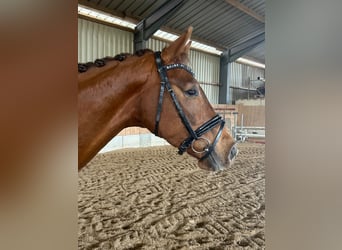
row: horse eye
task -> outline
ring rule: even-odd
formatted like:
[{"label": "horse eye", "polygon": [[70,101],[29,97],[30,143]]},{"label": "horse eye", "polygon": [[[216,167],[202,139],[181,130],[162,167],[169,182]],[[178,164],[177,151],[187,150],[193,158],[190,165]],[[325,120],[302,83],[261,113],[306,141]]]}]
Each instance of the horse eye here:
[{"label": "horse eye", "polygon": [[186,95],[191,96],[197,96],[198,94],[197,90],[195,89],[192,89],[185,91]]}]

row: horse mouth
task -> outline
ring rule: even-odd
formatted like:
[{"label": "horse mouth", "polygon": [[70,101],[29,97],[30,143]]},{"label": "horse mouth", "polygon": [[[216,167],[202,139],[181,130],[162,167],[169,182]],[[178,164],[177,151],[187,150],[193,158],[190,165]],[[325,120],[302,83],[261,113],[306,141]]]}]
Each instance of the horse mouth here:
[{"label": "horse mouth", "polygon": [[198,162],[198,166],[202,169],[209,171],[214,171],[214,172],[222,170],[225,168],[230,168],[228,167],[232,164],[231,163],[227,158],[227,161],[223,162],[222,161],[217,155],[215,152],[212,152],[207,158],[199,160]]},{"label": "horse mouth", "polygon": [[231,158],[228,154],[228,157],[220,157],[214,150],[204,159],[200,159],[198,162],[198,166],[202,169],[209,171],[215,171],[213,172],[224,170],[222,169],[228,168],[232,166],[238,153],[237,151],[233,158]]}]

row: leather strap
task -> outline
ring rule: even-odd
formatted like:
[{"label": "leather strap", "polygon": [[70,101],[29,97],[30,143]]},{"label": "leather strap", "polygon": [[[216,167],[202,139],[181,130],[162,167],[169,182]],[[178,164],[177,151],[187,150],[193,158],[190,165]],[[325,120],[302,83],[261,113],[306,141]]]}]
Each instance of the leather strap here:
[{"label": "leather strap", "polygon": [[[166,72],[166,67],[162,66],[161,52],[156,52],[155,55],[156,62],[158,70],[161,80],[161,87],[158,106],[157,110],[155,132],[154,130],[155,135],[158,135],[158,132],[160,117],[162,102],[164,90],[162,90],[163,86],[165,86],[169,93],[176,108],[178,114],[190,135],[197,139],[197,136],[193,130],[190,124],[186,118],[182,108],[178,101],[172,88],[169,82]],[[171,69],[178,68],[180,64],[170,64],[172,65],[168,65],[170,70]],[[192,72],[191,70],[189,73]]]},{"label": "leather strap", "polygon": [[178,149],[179,149],[178,153],[181,154],[183,154],[188,147],[190,147],[191,144],[193,140],[196,140],[204,134],[220,123],[225,123],[221,116],[217,115],[205,123],[195,131],[197,138],[190,136],[182,142]]},{"label": "leather strap", "polygon": [[[161,115],[163,99],[165,88],[165,79],[162,78],[161,75],[160,69],[162,68],[161,56],[160,55],[161,52],[156,52],[155,57],[158,71],[161,78],[161,86],[160,90],[158,103],[157,110],[155,125],[154,134],[158,137],[159,125]],[[159,55],[156,54],[158,53]]]},{"label": "leather strap", "polygon": [[225,122],[222,117],[217,114],[213,118],[206,122],[194,131],[185,115],[181,106],[171,86],[167,76],[167,71],[174,69],[181,69],[185,70],[193,76],[194,74],[189,66],[182,64],[177,63],[163,66],[161,56],[161,51],[155,53],[155,59],[157,67],[161,81],[161,86],[159,95],[154,134],[158,137],[159,124],[161,116],[162,106],[165,89],[166,88],[170,95],[174,104],[178,114],[183,123],[190,135],[181,144],[178,149],[179,149],[178,153],[183,154],[193,141],[197,140],[204,134],[219,124],[221,124],[218,132],[214,140],[214,142],[205,149],[206,153],[201,159],[205,159],[211,154],[215,147],[218,141],[221,136],[224,126]]},{"label": "leather strap", "polygon": [[207,153],[202,157],[201,156],[201,160],[205,159],[206,158],[211,154],[215,147],[218,141],[221,136],[223,128],[224,128],[225,122],[226,121],[222,120],[219,130],[215,138],[213,143],[209,146]]}]

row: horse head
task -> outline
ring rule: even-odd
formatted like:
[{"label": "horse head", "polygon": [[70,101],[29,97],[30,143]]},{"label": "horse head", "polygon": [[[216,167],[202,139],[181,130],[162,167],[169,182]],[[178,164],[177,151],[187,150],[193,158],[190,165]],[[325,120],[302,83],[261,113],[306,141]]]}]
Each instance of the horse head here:
[{"label": "horse head", "polygon": [[159,53],[154,53],[155,66],[148,81],[148,87],[144,88],[140,96],[140,114],[143,114],[143,124],[157,135],[165,139],[172,145],[179,148],[180,155],[185,151],[189,154],[199,159],[199,167],[204,169],[216,171],[231,165],[237,153],[237,149],[234,140],[224,125],[223,119],[217,115],[195,77],[189,66],[189,52],[191,44],[190,38],[192,33],[192,26],[186,32]]}]

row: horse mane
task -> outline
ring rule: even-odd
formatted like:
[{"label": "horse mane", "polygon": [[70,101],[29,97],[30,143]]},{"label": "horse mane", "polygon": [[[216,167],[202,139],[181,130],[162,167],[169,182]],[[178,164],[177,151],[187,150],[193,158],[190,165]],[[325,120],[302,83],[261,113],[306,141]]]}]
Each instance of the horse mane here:
[{"label": "horse mane", "polygon": [[140,57],[149,52],[152,52],[153,54],[153,51],[149,49],[142,49],[137,51],[133,54],[127,53],[121,53],[113,57],[108,56],[101,59],[97,59],[93,62],[82,63],[78,63],[78,71],[79,73],[83,73],[87,71],[89,68],[94,67],[101,67],[105,66],[107,62],[113,61],[117,61],[121,62],[125,60],[125,59],[129,57],[134,56]]}]

